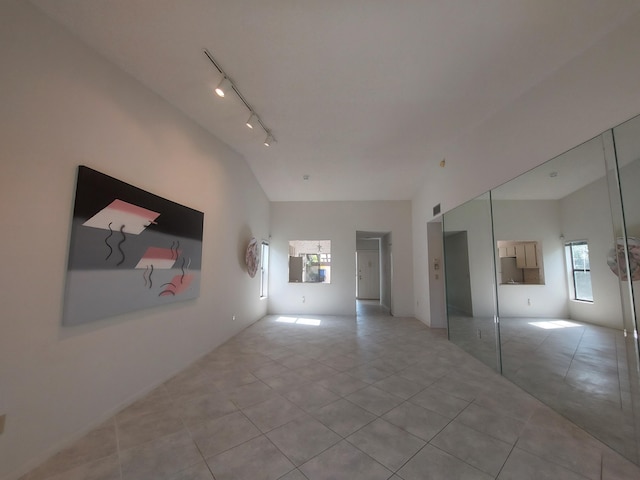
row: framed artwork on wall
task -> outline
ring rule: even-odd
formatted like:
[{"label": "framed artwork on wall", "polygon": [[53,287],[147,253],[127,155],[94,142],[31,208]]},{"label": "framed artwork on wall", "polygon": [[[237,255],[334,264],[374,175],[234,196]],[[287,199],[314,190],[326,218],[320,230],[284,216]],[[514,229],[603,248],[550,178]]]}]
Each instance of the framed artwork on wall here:
[{"label": "framed artwork on wall", "polygon": [[85,166],[79,166],[70,242],[64,307],[62,323],[67,326],[77,325],[140,309],[199,297],[204,214],[153,194]]}]

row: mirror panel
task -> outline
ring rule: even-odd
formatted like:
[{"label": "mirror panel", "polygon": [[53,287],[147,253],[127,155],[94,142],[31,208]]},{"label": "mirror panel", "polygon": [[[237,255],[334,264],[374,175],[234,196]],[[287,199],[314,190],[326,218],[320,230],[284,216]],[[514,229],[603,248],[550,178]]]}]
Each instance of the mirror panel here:
[{"label": "mirror panel", "polygon": [[637,318],[640,305],[640,130],[639,116],[444,214],[443,221],[449,340],[495,369],[628,459],[640,465],[640,349]]},{"label": "mirror panel", "polygon": [[448,331],[450,340],[492,368],[500,371],[499,353],[497,347],[496,317],[493,257],[486,254],[493,250],[493,240],[491,224],[491,213],[490,194],[486,193],[444,214],[443,224]]},{"label": "mirror panel", "polygon": [[[609,199],[607,171],[603,136],[599,136],[530,171],[492,191],[494,232],[497,241],[516,238],[536,241],[542,245],[545,284],[499,284],[498,291],[502,363],[505,376],[619,452],[628,456],[633,444],[633,435],[625,435],[629,412],[623,406],[623,391],[627,383],[623,316],[618,279],[608,266],[609,251],[614,242],[614,226]],[[504,267],[498,262],[498,272]]]},{"label": "mirror panel", "polygon": [[[615,227],[616,242],[615,250],[611,249],[610,262],[620,281],[623,300],[624,326],[626,334],[625,339],[627,358],[626,371],[620,370],[621,378],[624,373],[626,382],[623,386],[622,395],[623,407],[627,413],[627,435],[635,438],[635,443],[628,446],[626,456],[640,464],[640,361],[638,330],[638,316],[640,305],[640,134],[640,117],[636,117],[613,129],[611,142],[615,147],[615,155],[611,156],[616,160],[619,174],[611,183],[617,181],[620,191],[620,218]],[[615,172],[615,165],[610,168]]]}]

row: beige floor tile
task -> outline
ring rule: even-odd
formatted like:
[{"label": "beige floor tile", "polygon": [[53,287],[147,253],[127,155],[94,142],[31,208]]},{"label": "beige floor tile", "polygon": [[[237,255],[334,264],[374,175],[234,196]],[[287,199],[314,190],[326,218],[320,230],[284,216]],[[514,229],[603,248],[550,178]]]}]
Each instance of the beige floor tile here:
[{"label": "beige floor tile", "polygon": [[195,444],[186,430],[156,439],[152,441],[120,452],[120,457],[122,472],[122,480],[133,480],[148,479],[161,480],[170,479],[180,472],[198,463],[203,459]]},{"label": "beige floor tile", "polygon": [[293,464],[264,436],[260,436],[223,453],[206,460],[216,480],[254,479],[259,480],[275,480],[286,474],[295,468]]},{"label": "beige floor tile", "polygon": [[427,479],[432,480],[492,480],[494,477],[431,445],[427,445],[403,466],[398,472],[402,479],[407,480],[423,480]]},{"label": "beige floor tile", "polygon": [[387,480],[392,474],[392,472],[346,441],[342,441],[325,451],[321,454],[302,465],[300,469],[305,476],[310,480],[334,480],[338,479],[361,480]]},{"label": "beige floor tile", "polygon": [[434,446],[477,468],[494,477],[498,475],[512,449],[512,445],[494,438],[465,426],[457,421],[453,421],[430,442]]},{"label": "beige floor tile", "polygon": [[121,451],[132,447],[178,431],[184,429],[184,424],[176,409],[170,408],[166,410],[160,410],[144,415],[133,417],[121,422],[117,421],[118,446]]},{"label": "beige floor tile", "polygon": [[260,430],[240,412],[235,412],[225,416],[213,419],[190,427],[191,434],[202,454],[206,458],[213,456],[243,443],[261,434]]},{"label": "beige floor tile", "polygon": [[299,417],[284,425],[269,432],[267,436],[289,460],[298,466],[340,441],[341,437],[336,434],[321,423],[310,416],[306,415]]},{"label": "beige floor tile", "polygon": [[370,456],[390,470],[395,472],[397,470],[422,448],[426,443],[422,440],[416,437],[388,422],[382,419],[378,419],[362,428],[347,438],[346,440],[356,447]]}]

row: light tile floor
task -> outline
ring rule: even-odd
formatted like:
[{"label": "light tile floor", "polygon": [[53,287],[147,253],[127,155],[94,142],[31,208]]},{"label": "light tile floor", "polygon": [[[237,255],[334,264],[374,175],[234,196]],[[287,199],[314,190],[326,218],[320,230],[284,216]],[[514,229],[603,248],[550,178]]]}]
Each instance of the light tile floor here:
[{"label": "light tile floor", "polygon": [[640,469],[448,341],[444,330],[431,330],[415,319],[391,317],[378,307],[362,304],[357,317],[321,317],[267,316],[209,354],[22,478],[26,480],[188,480],[267,479],[298,480],[342,479],[357,480],[479,479],[522,480],[565,479],[638,480]]},{"label": "light tile floor", "polygon": [[[639,388],[630,381],[637,378],[636,369],[627,365],[627,349],[634,350],[633,344],[628,348],[624,342],[634,342],[631,336],[625,338],[622,331],[565,319],[517,318],[500,318],[500,336],[502,369],[504,376],[632,461],[640,461],[640,444],[634,426],[633,390]],[[493,319],[456,316],[452,318],[451,341],[493,368],[497,365],[497,358]]]}]

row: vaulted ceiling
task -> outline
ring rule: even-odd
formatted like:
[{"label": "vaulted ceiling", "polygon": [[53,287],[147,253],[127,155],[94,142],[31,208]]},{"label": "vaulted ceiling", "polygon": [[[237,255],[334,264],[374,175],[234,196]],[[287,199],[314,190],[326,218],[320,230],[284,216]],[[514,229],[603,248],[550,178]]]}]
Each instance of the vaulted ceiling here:
[{"label": "vaulted ceiling", "polygon": [[[446,146],[468,130],[478,126],[594,44],[640,8],[638,0],[401,0],[30,0],[47,15],[65,26],[76,36],[244,156],[270,200],[409,200],[425,181],[426,165],[438,163],[446,154]],[[265,134],[260,128],[249,130],[245,125],[249,111],[233,94],[221,99],[212,93],[221,77],[202,52],[206,47],[278,139],[270,148],[263,145]]]}]

